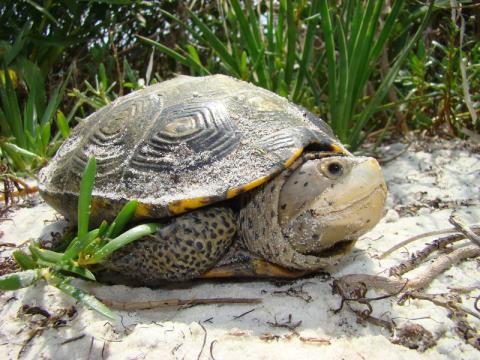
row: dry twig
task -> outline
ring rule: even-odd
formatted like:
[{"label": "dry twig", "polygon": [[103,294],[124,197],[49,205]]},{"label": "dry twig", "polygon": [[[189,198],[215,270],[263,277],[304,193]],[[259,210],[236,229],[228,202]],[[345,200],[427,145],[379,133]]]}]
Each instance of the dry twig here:
[{"label": "dry twig", "polygon": [[[397,244],[381,254],[378,258],[382,259],[386,257],[395,251],[417,240],[422,239],[428,237],[439,235],[452,234],[459,236],[461,235],[456,228],[450,228],[448,229],[444,229],[435,231],[427,232],[411,237]],[[471,230],[475,232],[480,232],[480,224],[475,224],[470,226]]]},{"label": "dry twig", "polygon": [[394,279],[376,275],[356,274],[346,275],[337,280],[342,282],[346,286],[353,286],[356,284],[363,284],[368,288],[375,288],[383,290],[390,294],[398,293],[403,288],[413,290],[424,288],[428,286],[433,279],[441,273],[445,271],[453,265],[465,259],[480,256],[480,248],[476,246],[466,246],[455,250],[448,254],[444,254],[434,260],[430,267],[413,279],[407,280]]},{"label": "dry twig", "polygon": [[103,299],[98,299],[106,305],[110,307],[122,310],[140,310],[171,306],[193,306],[200,305],[223,304],[257,304],[262,302],[262,299],[256,298],[212,298],[208,299],[192,299],[188,300],[178,299],[170,299],[150,301],[140,302],[126,302]]},{"label": "dry twig", "polygon": [[452,214],[449,219],[450,223],[451,223],[463,234],[472,242],[480,247],[480,236],[479,236],[470,228],[465,224],[463,222],[457,215],[453,214]]},{"label": "dry twig", "polygon": [[297,331],[295,330],[302,324],[301,320],[297,322],[292,322],[292,316],[290,313],[288,316],[288,320],[284,322],[279,323],[275,316],[275,323],[269,322],[266,323],[270,325],[270,326],[275,327],[282,328],[286,328],[291,331],[296,335],[299,335]]},{"label": "dry twig", "polygon": [[300,336],[299,339],[301,341],[305,343],[313,344],[326,345],[330,345],[331,343],[331,341],[327,339],[316,337],[304,337]]},{"label": "dry twig", "polygon": [[438,306],[440,306],[452,311],[454,310],[459,311],[477,318],[480,319],[480,315],[460,304],[461,300],[459,296],[455,296],[450,294],[427,294],[422,292],[416,291],[410,291],[412,292],[407,292],[399,299],[398,303],[401,305],[405,303],[409,299],[415,299],[426,300],[431,302]]},{"label": "dry twig", "polygon": [[437,250],[444,249],[447,245],[460,240],[464,240],[464,235],[457,233],[441,238],[435,240],[426,247],[412,255],[410,259],[404,261],[397,265],[393,266],[388,270],[389,276],[400,276],[407,272],[411,271],[413,269],[427,258],[432,253]]}]

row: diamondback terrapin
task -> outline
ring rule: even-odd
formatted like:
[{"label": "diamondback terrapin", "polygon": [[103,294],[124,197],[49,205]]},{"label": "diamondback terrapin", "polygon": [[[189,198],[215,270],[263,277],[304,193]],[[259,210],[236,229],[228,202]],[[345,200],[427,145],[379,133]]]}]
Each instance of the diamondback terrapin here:
[{"label": "diamondback terrapin", "polygon": [[40,175],[42,197],[68,219],[76,219],[80,178],[89,155],[97,158],[97,176],[92,200],[91,221],[99,224],[103,219],[112,220],[123,205],[130,199],[138,199],[139,203],[135,216],[135,222],[155,220],[164,224],[156,233],[134,242],[113,254],[103,265],[144,285],[163,280],[183,280],[200,277],[259,276],[290,277],[317,270],[337,262],[349,252],[358,237],[372,228],[382,216],[386,193],[386,187],[378,162],[372,158],[352,156],[337,140],[328,125],[312,114],[275,94],[245,82],[221,75],[202,77],[181,76],[119,98],[82,121]]}]

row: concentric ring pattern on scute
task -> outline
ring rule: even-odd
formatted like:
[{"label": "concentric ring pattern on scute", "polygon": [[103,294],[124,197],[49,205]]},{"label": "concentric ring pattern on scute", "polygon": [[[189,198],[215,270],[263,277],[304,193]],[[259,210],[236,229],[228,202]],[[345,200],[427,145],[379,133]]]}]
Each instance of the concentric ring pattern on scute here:
[{"label": "concentric ring pattern on scute", "polygon": [[165,109],[145,141],[137,147],[131,161],[131,167],[141,171],[156,171],[160,172],[169,171],[176,172],[200,168],[219,159],[224,157],[233,151],[239,142],[240,137],[237,133],[235,124],[231,121],[223,104],[218,102],[186,104],[175,105]]},{"label": "concentric ring pattern on scute", "polygon": [[97,177],[101,178],[118,171],[124,161],[128,157],[129,151],[128,138],[133,136],[131,123],[130,119],[143,118],[148,118],[147,113],[154,109],[161,110],[162,102],[160,97],[155,95],[142,98],[136,96],[117,104],[112,102],[111,107],[100,113],[98,117],[103,118],[91,131],[86,142],[77,150],[72,158],[72,163],[75,173],[82,174],[89,156],[95,155],[97,162]]}]

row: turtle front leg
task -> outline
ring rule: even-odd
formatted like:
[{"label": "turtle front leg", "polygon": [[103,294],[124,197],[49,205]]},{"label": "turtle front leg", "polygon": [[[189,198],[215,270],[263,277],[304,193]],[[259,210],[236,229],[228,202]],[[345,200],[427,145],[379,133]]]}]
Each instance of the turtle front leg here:
[{"label": "turtle front leg", "polygon": [[201,209],[184,214],[174,218],[164,225],[154,234],[147,236],[134,242],[115,252],[105,263],[106,267],[127,277],[145,284],[150,284],[164,280],[171,281],[186,280],[195,278],[214,267],[230,246],[236,230],[236,221],[234,212],[230,209],[225,207],[212,207]]}]

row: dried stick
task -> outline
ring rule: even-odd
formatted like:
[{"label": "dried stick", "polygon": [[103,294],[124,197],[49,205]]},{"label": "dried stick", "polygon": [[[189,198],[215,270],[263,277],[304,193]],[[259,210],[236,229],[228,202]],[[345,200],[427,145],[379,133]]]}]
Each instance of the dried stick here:
[{"label": "dried stick", "polygon": [[449,219],[450,223],[451,223],[463,234],[470,240],[475,244],[479,246],[480,248],[480,236],[477,235],[474,231],[461,221],[461,220],[457,215],[453,214],[452,214]]},{"label": "dried stick", "polygon": [[[378,258],[382,259],[386,257],[395,251],[417,240],[422,239],[428,237],[439,235],[452,234],[454,233],[459,236],[461,235],[456,228],[451,228],[445,229],[435,231],[427,232],[411,237],[397,244],[381,254]],[[470,229],[475,232],[480,232],[480,224],[475,224],[470,226]]]},{"label": "dried stick", "polygon": [[[38,185],[33,185],[29,186],[25,184],[25,186],[19,190],[11,192],[8,193],[8,197],[12,198],[13,197],[25,196],[26,195],[38,192]],[[0,194],[0,201],[4,201],[6,198],[5,194]]]},{"label": "dried stick", "polygon": [[400,276],[407,272],[411,271],[414,268],[436,250],[443,249],[449,244],[464,239],[464,235],[456,233],[445,237],[434,240],[434,241],[421,250],[412,255],[409,259],[404,261],[397,265],[393,266],[388,270],[389,276]]},{"label": "dried stick", "polygon": [[405,293],[399,300],[398,303],[403,304],[406,300],[410,299],[417,299],[430,301],[436,305],[443,307],[449,310],[456,310],[470,315],[480,320],[480,315],[471,310],[455,301],[455,299],[449,299],[446,294],[428,294],[416,291],[415,291]]},{"label": "dried stick", "polygon": [[358,274],[345,275],[338,280],[342,285],[347,287],[362,283],[369,288],[374,288],[381,289],[390,294],[398,293],[402,288],[414,290],[424,288],[429,285],[434,278],[455,264],[465,259],[480,256],[480,248],[476,246],[467,246],[455,250],[448,254],[444,254],[435,260],[429,268],[415,278],[408,280],[404,280],[394,279],[376,275]]},{"label": "dried stick", "polygon": [[278,322],[275,316],[275,322],[267,322],[270,326],[275,327],[282,328],[286,328],[291,331],[296,335],[299,335],[297,331],[296,330],[302,323],[302,321],[294,322],[292,320],[292,316],[293,315],[289,314],[288,319],[288,321],[282,322]]},{"label": "dried stick", "polygon": [[193,306],[200,305],[223,304],[257,304],[262,302],[262,299],[256,298],[212,298],[208,299],[192,299],[188,300],[176,299],[170,299],[139,302],[126,302],[103,299],[98,299],[106,305],[110,307],[122,310],[139,310],[173,306]]}]

